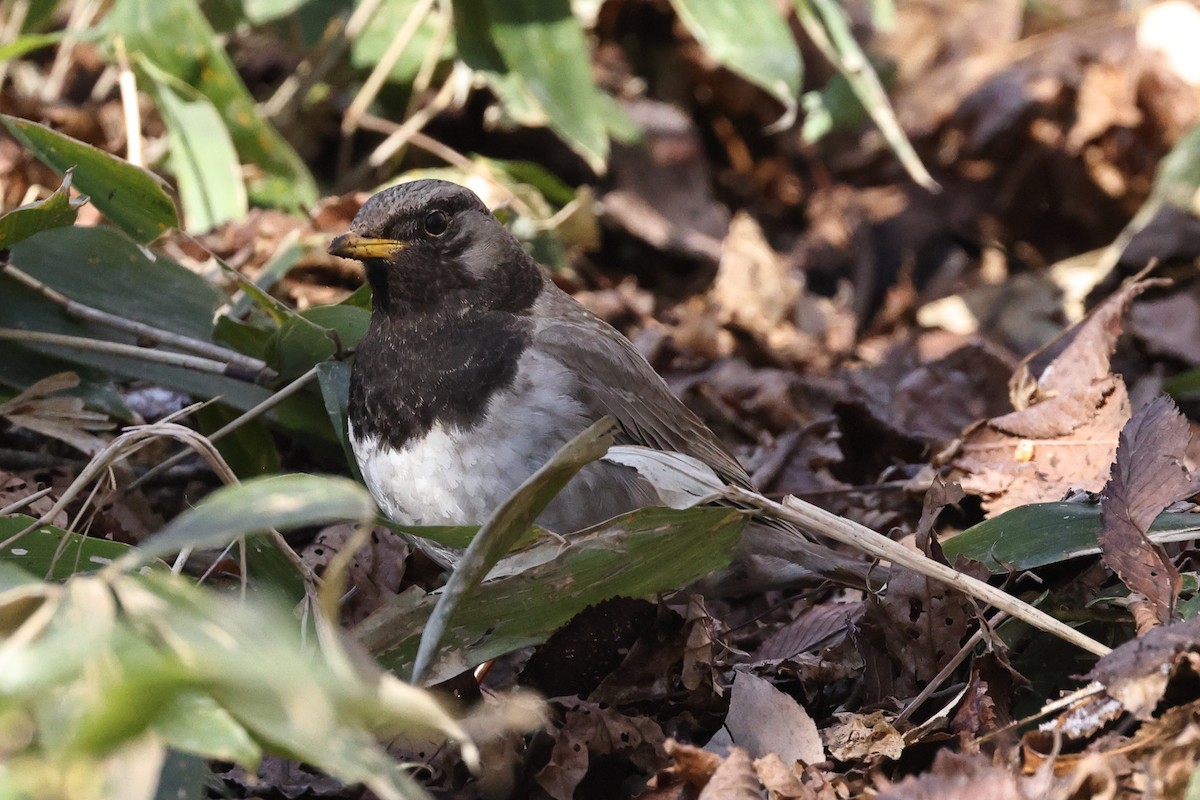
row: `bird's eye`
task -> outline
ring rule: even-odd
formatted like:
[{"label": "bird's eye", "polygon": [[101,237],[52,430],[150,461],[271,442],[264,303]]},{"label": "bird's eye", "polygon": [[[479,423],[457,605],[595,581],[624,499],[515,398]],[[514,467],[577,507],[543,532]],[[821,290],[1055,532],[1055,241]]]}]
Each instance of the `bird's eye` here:
[{"label": "bird's eye", "polygon": [[433,236],[439,236],[447,230],[449,222],[449,217],[444,211],[436,210],[431,212],[425,217],[424,224],[425,232]]}]

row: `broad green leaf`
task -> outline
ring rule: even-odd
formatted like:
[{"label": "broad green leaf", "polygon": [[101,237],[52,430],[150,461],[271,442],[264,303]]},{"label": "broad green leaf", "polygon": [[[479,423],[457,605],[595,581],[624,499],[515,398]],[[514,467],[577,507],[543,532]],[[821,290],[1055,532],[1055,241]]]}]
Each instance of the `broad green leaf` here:
[{"label": "broad green leaf", "polygon": [[59,187],[47,198],[18,208],[0,216],[0,249],[7,248],[41,231],[61,227],[68,227],[74,224],[77,214],[78,208],[87,202],[87,197],[70,198],[71,175],[72,170],[68,168]]},{"label": "broad green leaf", "polygon": [[243,12],[250,23],[256,25],[278,19],[294,12],[310,0],[241,0]]},{"label": "broad green leaf", "polygon": [[[210,341],[213,314],[222,300],[221,294],[200,276],[160,255],[153,257],[118,232],[104,228],[71,227],[38,234],[12,247],[11,263],[70,298],[117,315],[201,340]],[[85,368],[157,383],[204,398],[219,396],[235,408],[248,409],[270,396],[268,390],[235,379],[146,362],[133,358],[48,345],[4,344],[7,351],[46,354]],[[99,325],[76,320],[63,313],[61,308],[6,276],[0,275],[0,327],[17,328],[134,344],[130,336]],[[4,360],[0,360],[0,375],[7,371]]]},{"label": "broad green leaf", "polygon": [[778,100],[785,107],[784,120],[794,118],[802,77],[802,63],[799,49],[778,4],[772,0],[742,0],[736,3],[725,0],[670,0],[678,16],[709,54],[726,67],[762,88]]},{"label": "broad green leaf", "polygon": [[533,524],[536,518],[580,469],[604,455],[612,445],[618,427],[611,417],[604,417],[568,442],[549,460],[519,486],[492,515],[479,531],[457,564],[441,594],[425,628],[413,668],[412,681],[417,684],[435,656],[443,636],[456,611],[495,565]]},{"label": "broad green leaf", "polygon": [[[62,580],[74,574],[99,570],[133,551],[130,545],[67,531],[51,525],[42,525],[0,550],[0,562],[17,567],[32,575],[48,580]],[[22,514],[0,518],[0,541],[6,540],[37,522],[34,518]]]},{"label": "broad green leaf", "polygon": [[139,242],[149,242],[167,230],[178,226],[179,222],[175,207],[156,177],[145,170],[94,147],[31,121],[1,114],[0,119],[11,133],[42,161],[61,174],[74,167],[73,183],[80,192],[89,195],[94,205],[115,225]]},{"label": "broad green leaf", "polygon": [[282,529],[344,521],[367,522],[373,518],[375,507],[365,488],[346,478],[300,474],[289,474],[262,478],[217,490],[149,539],[125,562],[125,566],[135,566],[151,559],[187,548],[208,548],[224,546],[242,536],[272,528]]},{"label": "broad green leaf", "polygon": [[1192,369],[1172,376],[1166,379],[1163,386],[1164,390],[1178,401],[1194,401],[1200,398],[1200,369]]},{"label": "broad green leaf", "polygon": [[[214,444],[236,475],[242,480],[280,472],[280,457],[275,442],[263,421],[257,418],[246,423],[217,439]],[[202,434],[210,435],[234,420],[239,414],[228,406],[218,403],[211,403],[195,411],[196,427]]]},{"label": "broad green leaf", "polygon": [[588,45],[581,25],[572,12],[569,0],[481,0],[477,2],[456,2],[457,30],[461,33],[467,27],[486,25],[496,52],[500,54],[506,71],[519,75],[530,93],[546,115],[548,125],[598,173],[604,173],[609,149],[607,113],[613,108],[602,103],[600,91],[592,80]]},{"label": "broad green leaf", "polygon": [[137,52],[163,70],[197,89],[220,111],[241,159],[259,166],[264,174],[250,180],[248,187],[252,199],[263,204],[292,209],[311,205],[317,198],[315,182],[304,163],[288,142],[263,118],[226,52],[217,44],[214,31],[194,0],[116,0],[100,27],[109,35],[123,37],[130,52]]},{"label": "broad green leaf", "polygon": [[229,712],[216,703],[209,695],[196,691],[183,691],[170,698],[152,725],[172,748],[190,753],[201,754],[207,758],[253,765],[259,763],[263,749],[254,742],[243,726],[238,723]]},{"label": "broad green leaf", "polygon": [[208,797],[207,786],[212,774],[205,759],[191,753],[168,750],[161,769],[154,800],[204,800]]},{"label": "broad green leaf", "polygon": [[[684,510],[648,508],[632,512],[570,537],[567,544],[552,543],[543,546],[554,552],[544,563],[513,576],[484,582],[456,613],[446,633],[435,669],[424,679],[433,683],[500,655],[541,642],[587,606],[616,596],[643,597],[688,585],[728,563],[747,518],[736,509],[701,507]],[[435,604],[436,594],[415,598],[409,593],[373,614],[355,630],[361,640],[385,665],[405,675],[414,661],[423,628]]]},{"label": "broad green leaf", "polygon": [[[959,554],[981,562],[995,574],[1030,569],[1082,556],[1098,554],[1098,539],[1101,529],[1099,506],[1060,502],[1027,505],[1012,509],[972,527],[943,543],[943,551],[951,564]],[[1164,513],[1151,525],[1151,534],[1200,530],[1200,513]]]},{"label": "broad green leaf", "polygon": [[243,217],[248,212],[248,200],[237,151],[220,114],[206,96],[160,69],[147,59],[138,59],[138,65],[151,79],[156,101],[166,127],[170,146],[170,165],[178,183],[186,230],[192,233],[203,233],[227,221]]},{"label": "broad green leaf", "polygon": [[331,426],[341,443],[346,462],[355,478],[361,480],[361,475],[350,444],[347,425],[348,413],[348,396],[351,365],[344,361],[331,361],[318,364],[318,380],[322,397]]}]

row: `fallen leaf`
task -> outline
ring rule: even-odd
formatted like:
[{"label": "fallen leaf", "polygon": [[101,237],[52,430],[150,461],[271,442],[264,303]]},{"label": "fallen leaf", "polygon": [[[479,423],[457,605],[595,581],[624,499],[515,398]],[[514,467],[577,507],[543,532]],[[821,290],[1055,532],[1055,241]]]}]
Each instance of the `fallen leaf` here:
[{"label": "fallen leaf", "polygon": [[1116,448],[1117,435],[1131,413],[1124,380],[1110,372],[1110,359],[1120,333],[1122,318],[1132,299],[1150,287],[1164,285],[1161,280],[1129,282],[1093,310],[1085,319],[1065,331],[1058,339],[1026,358],[1010,380],[1009,392],[1014,411],[990,419],[968,431],[953,465],[964,473],[960,479],[965,491],[982,496],[985,509],[991,516],[1020,505],[1061,499],[1071,488],[1098,492],[1107,478]]},{"label": "fallen leaf", "polygon": [[781,691],[768,681],[747,672],[738,672],[734,679],[725,727],[734,743],[757,758],[776,752],[785,763],[818,763],[825,760],[824,748],[815,724],[807,712],[795,699]]},{"label": "fallen leaf", "polygon": [[698,800],[761,800],[762,789],[749,756],[745,750],[735,746],[723,763],[717,768],[709,782],[699,795]]},{"label": "fallen leaf", "polygon": [[1103,685],[1108,695],[1120,702],[1125,709],[1139,719],[1148,720],[1165,693],[1173,672],[1191,656],[1200,652],[1200,616],[1188,620],[1155,628],[1144,635],[1123,644],[1099,660],[1087,677]]},{"label": "fallen leaf", "polygon": [[[1162,547],[1151,542],[1147,535],[1150,525],[1159,514],[1172,504],[1189,496],[1193,490],[1193,481],[1183,462],[1190,438],[1188,423],[1169,397],[1160,396],[1138,411],[1122,429],[1111,477],[1104,489],[1100,504],[1102,527],[1099,542],[1103,560],[1131,590],[1145,597],[1153,612],[1148,624],[1166,624],[1172,617],[1182,582],[1180,574]],[[1145,633],[1143,626],[1139,625],[1139,633]]]},{"label": "fallen leaf", "polygon": [[0,405],[0,416],[8,420],[12,425],[25,428],[61,441],[88,455],[94,455],[107,445],[107,441],[93,432],[113,429],[113,424],[106,414],[86,410],[82,399],[77,397],[49,395],[79,386],[79,377],[72,371],[49,376],[36,382],[14,397]]},{"label": "fallen leaf", "polygon": [[822,737],[832,757],[839,761],[871,761],[881,758],[898,759],[904,750],[904,740],[891,721],[882,711],[874,711],[867,714],[843,712],[834,715],[836,723],[822,730]]}]

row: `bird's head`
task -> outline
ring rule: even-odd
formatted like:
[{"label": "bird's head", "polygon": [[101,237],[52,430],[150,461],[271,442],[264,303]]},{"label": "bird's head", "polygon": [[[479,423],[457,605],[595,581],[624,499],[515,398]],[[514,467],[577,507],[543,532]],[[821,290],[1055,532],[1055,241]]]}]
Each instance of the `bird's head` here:
[{"label": "bird's head", "polygon": [[387,312],[459,307],[515,311],[527,309],[541,288],[541,278],[536,265],[509,232],[470,189],[442,180],[419,180],[391,187],[373,195],[353,218],[350,231],[335,238],[328,249],[331,254],[363,262],[373,290],[376,310]]}]

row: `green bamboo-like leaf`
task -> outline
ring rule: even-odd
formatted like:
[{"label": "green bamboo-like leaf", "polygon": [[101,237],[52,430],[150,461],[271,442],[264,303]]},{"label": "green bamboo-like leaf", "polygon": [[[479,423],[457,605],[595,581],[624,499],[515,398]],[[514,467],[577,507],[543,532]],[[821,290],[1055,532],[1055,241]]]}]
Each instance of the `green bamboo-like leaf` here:
[{"label": "green bamboo-like leaf", "polygon": [[496,563],[531,526],[536,518],[579,470],[604,455],[613,443],[617,427],[612,418],[606,416],[569,441],[548,461],[520,485],[514,493],[498,508],[481,528],[456,566],[441,594],[425,628],[413,667],[413,682],[417,684],[437,653],[442,638],[456,611]]},{"label": "green bamboo-like leaf", "polygon": [[[1059,502],[1026,505],[1013,509],[973,526],[943,543],[943,551],[952,564],[958,554],[980,562],[996,574],[1035,568],[1098,552],[1098,538],[1101,530],[1100,509],[1094,505]],[[1151,527],[1151,534],[1200,530],[1200,513],[1164,513],[1158,517]]]},{"label": "green bamboo-like leaf", "polygon": [[829,60],[838,68],[909,174],[918,184],[931,191],[937,191],[940,187],[927,170],[916,153],[900,125],[889,100],[872,65],[852,34],[849,21],[844,10],[836,0],[793,0],[801,24],[812,40]]},{"label": "green bamboo-like leaf", "polygon": [[248,190],[256,202],[284,208],[296,208],[313,204],[317,195],[315,183],[305,164],[288,142],[263,118],[225,51],[216,44],[215,32],[194,0],[116,0],[100,26],[109,37],[122,36],[130,52],[137,52],[163,70],[195,88],[207,97],[220,112],[241,159],[259,166],[264,174],[249,181]]},{"label": "green bamboo-like leaf", "polygon": [[[692,583],[729,563],[730,556],[747,518],[737,509],[702,507],[683,510],[646,508],[618,517],[588,531],[572,535],[565,546],[557,542],[541,545],[549,550],[542,563],[513,576],[484,582],[459,608],[443,638],[439,658],[424,680],[432,683],[503,654],[541,642],[587,606],[615,596],[644,597]],[[360,640],[387,666],[405,675],[414,661],[422,631],[436,602],[436,595],[405,594],[364,621],[357,630]]]},{"label": "green bamboo-like leaf", "polygon": [[115,225],[139,242],[149,242],[167,230],[178,226],[179,220],[173,201],[167,195],[157,178],[145,170],[87,144],[31,121],[7,115],[0,115],[0,120],[13,135],[42,161],[61,174],[74,167],[73,183],[80,192],[89,195],[94,205]]},{"label": "green bamboo-like leaf", "polygon": [[170,146],[170,165],[178,183],[186,230],[195,233],[205,232],[224,222],[242,217],[248,212],[248,200],[239,159],[233,142],[219,112],[206,96],[160,69],[147,59],[138,58],[138,66],[150,77],[156,101],[166,127]]},{"label": "green bamboo-like leaf", "polygon": [[[607,113],[613,111],[612,106],[604,103],[600,91],[592,81],[588,46],[582,27],[573,14],[568,0],[456,0],[455,11],[459,47],[467,64],[497,78],[502,93],[527,119],[530,115],[525,91],[544,112],[547,124],[599,174],[604,170],[609,150]],[[478,34],[481,26],[489,33],[487,42]],[[520,83],[514,83],[510,75],[520,76]]]},{"label": "green bamboo-like leaf", "polygon": [[70,190],[72,169],[68,169],[64,175],[61,185],[46,199],[28,204],[0,216],[0,249],[7,248],[41,231],[59,227],[65,227],[73,225],[77,216],[78,208],[87,202],[87,197],[70,198]]},{"label": "green bamboo-like leaf", "polygon": [[[223,296],[202,277],[163,256],[153,256],[113,229],[72,227],[34,235],[11,248],[11,263],[67,296],[107,312],[201,340],[211,340],[212,317]],[[145,362],[132,358],[48,345],[4,345],[13,359],[0,359],[0,373],[5,383],[19,381],[30,365],[24,362],[11,364],[17,353],[28,353],[44,359],[52,355],[57,363],[67,362],[95,376],[98,371],[153,382],[206,398],[220,395],[229,405],[245,410],[269,397],[269,391],[234,379]],[[133,344],[133,337],[66,316],[60,307],[8,277],[0,275],[0,327],[21,328]],[[13,367],[21,368],[10,376]]]},{"label": "green bamboo-like leaf", "polygon": [[215,491],[145,542],[123,565],[132,567],[157,557],[189,548],[210,548],[223,546],[242,536],[271,528],[282,529],[344,521],[367,522],[374,518],[375,506],[365,488],[348,479],[331,476],[292,474],[265,477]]},{"label": "green bamboo-like leaf", "polygon": [[670,0],[681,20],[706,50],[720,63],[765,90],[785,107],[784,120],[794,119],[801,82],[803,66],[799,49],[787,23],[774,0],[741,0],[735,3],[724,0]]},{"label": "green bamboo-like leaf", "polygon": [[[96,571],[105,567],[134,550],[130,545],[71,532],[51,525],[42,525],[0,551],[0,562],[20,569],[31,575],[48,580],[62,580],[74,574]],[[0,518],[0,541],[6,540],[34,524],[36,520],[23,514]]]},{"label": "green bamboo-like leaf", "polygon": [[56,33],[32,34],[19,37],[15,40],[0,46],[0,62],[10,59],[19,57],[30,52],[59,43],[66,37],[65,31]]}]

